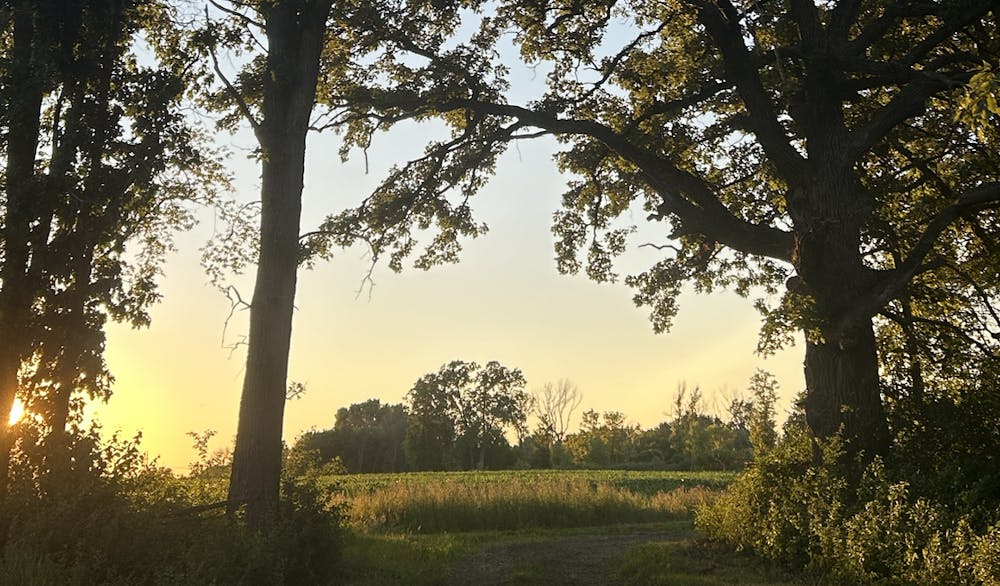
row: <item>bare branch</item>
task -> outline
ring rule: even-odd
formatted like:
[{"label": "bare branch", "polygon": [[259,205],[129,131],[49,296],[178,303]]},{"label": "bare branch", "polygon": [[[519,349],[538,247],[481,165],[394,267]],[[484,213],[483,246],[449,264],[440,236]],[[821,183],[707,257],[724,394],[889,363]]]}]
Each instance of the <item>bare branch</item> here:
[{"label": "bare branch", "polygon": [[638,244],[638,248],[646,247],[650,247],[660,251],[667,250],[672,250],[679,254],[683,252],[681,248],[671,244],[658,245],[654,243],[647,242],[639,245]]},{"label": "bare branch", "polygon": [[251,26],[264,30],[265,28],[264,24],[234,9],[223,6],[215,0],[209,0],[209,3],[214,7],[220,11],[236,18]]},{"label": "bare branch", "polygon": [[251,304],[243,300],[241,295],[234,285],[228,285],[224,292],[231,305],[229,313],[224,321],[220,346],[230,350],[230,357],[240,346],[247,345],[246,337],[244,336],[233,344],[227,345],[226,342],[227,331],[231,320],[238,310],[250,310]]}]

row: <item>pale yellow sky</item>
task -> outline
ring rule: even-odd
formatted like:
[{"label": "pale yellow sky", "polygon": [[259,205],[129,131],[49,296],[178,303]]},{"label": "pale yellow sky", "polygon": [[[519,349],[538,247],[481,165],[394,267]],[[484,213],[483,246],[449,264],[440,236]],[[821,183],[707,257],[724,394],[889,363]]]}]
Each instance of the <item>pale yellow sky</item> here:
[{"label": "pale yellow sky", "polygon": [[[307,384],[306,396],[287,404],[285,426],[287,442],[308,428],[329,428],[337,408],[371,398],[400,403],[415,379],[451,360],[497,361],[523,370],[531,390],[566,376],[576,382],[584,395],[583,409],[622,410],[630,420],[648,428],[666,419],[677,384],[700,385],[710,402],[715,394],[720,408],[760,366],[774,373],[781,384],[781,411],[803,386],[801,345],[764,361],[753,354],[760,319],[750,302],[730,293],[685,294],[672,332],[654,336],[645,311],[631,304],[631,291],[622,284],[598,285],[581,276],[557,275],[549,226],[564,184],[549,158],[553,142],[522,143],[505,155],[494,179],[473,205],[492,230],[484,237],[467,243],[460,265],[439,267],[427,272],[410,269],[399,275],[379,266],[372,294],[355,295],[368,266],[360,249],[344,251],[335,259],[300,275],[289,378]],[[115,325],[109,329],[108,360],[117,380],[112,401],[94,410],[108,431],[143,432],[145,448],[165,465],[183,470],[195,456],[185,432],[212,429],[219,433],[212,447],[224,447],[234,436],[245,354],[226,348],[246,332],[245,313],[233,320],[223,341],[223,328],[230,304],[207,280],[199,264],[199,248],[211,232],[211,220],[178,239],[178,250],[164,268],[163,301],[152,310],[153,326],[143,331]],[[361,158],[342,164],[336,159],[336,137],[314,137],[310,143],[303,231],[366,193],[388,165],[413,152],[425,139],[420,128],[409,128],[382,141],[368,154],[372,172],[366,176]],[[258,171],[238,154],[232,159],[239,199],[257,198]],[[649,266],[656,258],[655,250],[633,248],[622,261],[623,272]],[[638,235],[634,245],[666,233],[666,226],[654,226]],[[251,275],[232,279],[249,300]],[[228,139],[237,147],[250,147],[247,137]]]}]

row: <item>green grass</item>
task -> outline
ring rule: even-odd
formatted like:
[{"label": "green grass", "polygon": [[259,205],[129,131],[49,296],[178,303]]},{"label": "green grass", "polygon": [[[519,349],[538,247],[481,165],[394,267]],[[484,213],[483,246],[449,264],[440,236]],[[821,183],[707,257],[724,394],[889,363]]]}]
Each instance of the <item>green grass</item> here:
[{"label": "green grass", "polygon": [[371,493],[392,485],[433,485],[442,483],[476,485],[547,482],[555,480],[582,480],[611,485],[636,493],[653,494],[681,488],[700,487],[715,489],[726,488],[738,475],[734,472],[701,471],[693,472],[667,471],[592,470],[523,470],[432,472],[361,474],[338,475],[325,477],[327,482],[336,483],[349,498],[364,493]]},{"label": "green grass", "polygon": [[341,572],[342,583],[360,586],[376,586],[386,584],[406,584],[416,586],[439,584],[453,562],[467,555],[471,555],[482,544],[490,539],[477,539],[469,534],[410,535],[385,533],[371,534],[355,531],[348,535],[345,544]]},{"label": "green grass", "polygon": [[611,525],[619,523],[658,522],[687,515],[697,507],[711,501],[733,476],[716,473],[698,473],[571,470],[567,471],[520,471],[331,476],[328,481],[338,483],[348,504],[349,522],[353,527],[372,530],[432,533],[447,531],[486,531]]},{"label": "green grass", "polygon": [[[427,585],[442,584],[451,568],[487,548],[530,542],[541,547],[575,535],[655,533],[653,541],[634,546],[608,568],[618,583],[696,585],[751,584],[780,586],[808,582],[794,581],[752,556],[721,548],[703,540],[693,529],[693,509],[713,499],[736,476],[731,473],[711,473],[560,470],[533,471],[463,472],[353,475],[327,477],[324,481],[337,484],[348,506],[350,529],[344,552],[340,582],[353,585],[400,584]],[[550,584],[559,579],[561,570],[532,557],[517,560],[506,569],[505,581],[511,584]]]},{"label": "green grass", "polygon": [[616,572],[621,584],[641,584],[649,586],[716,586],[727,585],[758,586],[789,586],[811,583],[802,577],[794,577],[768,563],[745,552],[740,552],[706,541],[693,532],[674,540],[641,544],[631,549],[619,562]]},{"label": "green grass", "polygon": [[[339,583],[352,586],[401,585],[428,586],[444,584],[450,569],[454,564],[487,548],[513,543],[535,542],[542,548],[546,542],[579,535],[635,533],[644,531],[661,535],[661,539],[633,547],[611,568],[618,584],[701,586],[743,585],[748,586],[788,586],[820,583],[801,576],[793,576],[746,553],[734,551],[708,542],[693,530],[690,519],[666,522],[596,528],[558,529],[539,529],[514,532],[492,531],[485,532],[422,534],[353,532],[347,540]],[[548,567],[526,560],[512,566],[506,582],[510,584],[543,585],[558,583],[559,569]]]}]

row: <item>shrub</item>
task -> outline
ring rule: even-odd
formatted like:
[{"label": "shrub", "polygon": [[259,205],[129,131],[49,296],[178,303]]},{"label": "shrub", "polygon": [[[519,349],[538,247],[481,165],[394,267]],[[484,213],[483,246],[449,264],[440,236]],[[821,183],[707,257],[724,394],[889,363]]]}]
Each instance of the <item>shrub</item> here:
[{"label": "shrub", "polygon": [[218,509],[196,513],[191,507],[206,502],[198,499],[224,500],[225,486],[215,473],[181,479],[143,459],[136,440],[99,442],[96,428],[76,434],[72,442],[75,452],[71,467],[56,474],[44,467],[45,458],[36,458],[30,449],[21,449],[15,459],[14,484],[0,507],[0,574],[8,584],[60,584],[321,584],[331,581],[341,546],[341,510],[330,506],[330,489],[322,489],[308,466],[298,462],[287,468],[297,474],[283,479],[281,509],[272,529],[258,533],[222,515]]},{"label": "shrub", "polygon": [[[1000,523],[991,526],[977,525],[978,515],[974,517],[925,497],[913,496],[906,481],[891,477],[878,459],[869,468],[857,488],[850,487],[836,464],[814,464],[812,442],[803,432],[788,436],[775,450],[761,456],[731,485],[729,491],[697,512],[697,525],[711,536],[787,564],[825,574],[840,583],[948,585],[961,584],[1000,584]],[[822,446],[823,462],[838,462],[840,453],[837,441]]]}]

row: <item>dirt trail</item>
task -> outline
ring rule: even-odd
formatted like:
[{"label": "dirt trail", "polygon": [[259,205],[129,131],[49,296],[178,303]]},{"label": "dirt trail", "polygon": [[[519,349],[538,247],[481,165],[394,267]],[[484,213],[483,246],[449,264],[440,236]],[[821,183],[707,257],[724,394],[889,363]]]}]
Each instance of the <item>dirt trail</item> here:
[{"label": "dirt trail", "polygon": [[676,534],[643,532],[639,533],[588,535],[578,535],[543,541],[492,546],[454,565],[446,583],[451,586],[496,586],[512,584],[543,584],[547,585],[604,586],[618,584],[615,578],[615,562],[634,546],[644,543],[676,538]]}]

